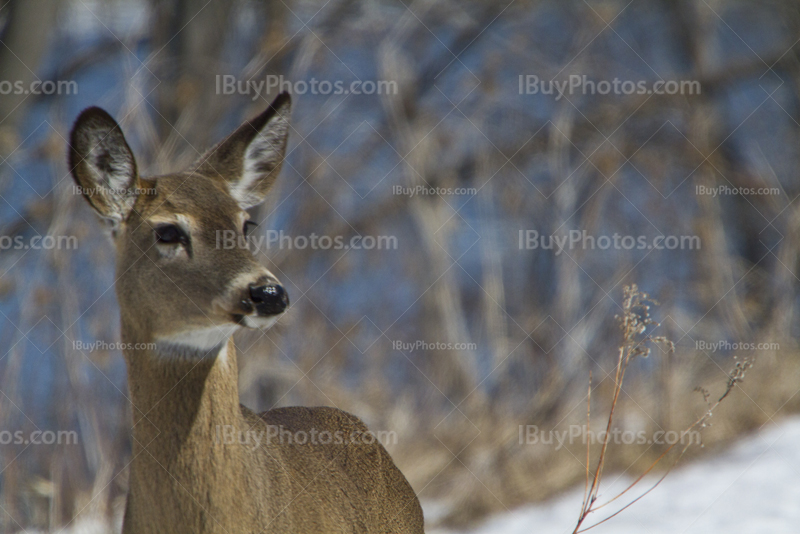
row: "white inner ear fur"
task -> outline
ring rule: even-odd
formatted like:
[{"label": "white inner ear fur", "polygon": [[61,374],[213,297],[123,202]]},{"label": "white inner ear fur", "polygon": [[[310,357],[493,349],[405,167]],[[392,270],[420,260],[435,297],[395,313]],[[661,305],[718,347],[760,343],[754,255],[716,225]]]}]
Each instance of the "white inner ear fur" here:
[{"label": "white inner ear fur", "polygon": [[[101,130],[90,140],[91,148],[87,157],[86,167],[91,175],[91,181],[97,189],[91,194],[102,194],[107,199],[113,210],[109,218],[118,224],[126,217],[135,204],[136,196],[135,192],[130,190],[134,186],[135,174],[135,165],[131,154],[123,147],[111,146],[106,137],[112,135],[109,130]],[[104,155],[111,158],[113,167],[116,172],[109,173],[101,169],[100,160]]]},{"label": "white inner ear fur", "polygon": [[265,192],[258,189],[258,183],[269,176],[265,169],[271,170],[280,163],[283,156],[283,149],[288,131],[289,123],[286,116],[278,113],[256,136],[247,147],[244,157],[243,172],[241,179],[230,186],[230,193],[244,209],[262,203]]},{"label": "white inner ear fur", "polygon": [[[107,146],[105,146],[101,139],[91,147],[89,154],[89,167],[92,173],[93,182],[99,184],[107,184],[107,189],[114,193],[123,194],[127,194],[132,184],[135,172],[133,162],[126,151]],[[112,159],[115,168],[118,172],[108,173],[101,171],[98,164],[100,156],[108,154]],[[108,135],[107,131],[102,132],[102,134]],[[107,176],[107,180],[103,178]]]}]

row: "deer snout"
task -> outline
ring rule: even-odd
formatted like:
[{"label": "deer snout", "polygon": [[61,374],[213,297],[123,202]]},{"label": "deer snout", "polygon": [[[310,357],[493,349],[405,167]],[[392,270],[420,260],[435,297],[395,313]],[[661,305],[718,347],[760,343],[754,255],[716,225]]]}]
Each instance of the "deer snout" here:
[{"label": "deer snout", "polygon": [[250,284],[249,289],[250,300],[254,303],[258,315],[263,316],[276,315],[282,313],[289,305],[289,298],[287,293],[281,285],[277,283],[270,283],[262,285]]}]

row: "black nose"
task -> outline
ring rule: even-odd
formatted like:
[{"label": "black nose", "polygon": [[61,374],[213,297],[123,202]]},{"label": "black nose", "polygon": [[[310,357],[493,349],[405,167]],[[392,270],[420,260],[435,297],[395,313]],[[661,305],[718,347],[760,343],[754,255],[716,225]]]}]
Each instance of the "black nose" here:
[{"label": "black nose", "polygon": [[256,306],[256,309],[259,315],[273,315],[281,313],[289,306],[289,299],[288,295],[282,286],[277,284],[270,284],[258,286],[250,285],[249,290],[251,299]]}]

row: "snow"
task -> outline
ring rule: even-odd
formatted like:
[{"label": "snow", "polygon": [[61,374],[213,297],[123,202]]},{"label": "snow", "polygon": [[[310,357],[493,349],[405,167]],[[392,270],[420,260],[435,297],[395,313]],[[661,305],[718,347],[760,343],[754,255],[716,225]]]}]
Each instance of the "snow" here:
[{"label": "snow", "polygon": [[[596,534],[659,534],[724,532],[728,534],[763,532],[775,534],[800,532],[800,417],[766,425],[756,433],[744,438],[729,450],[715,457],[676,467],[657,488],[617,516],[590,531]],[[474,529],[458,531],[448,530],[429,530],[429,534],[529,534],[570,534],[573,530],[583,495],[583,486],[562,496],[543,503],[506,512],[490,518]],[[589,518],[583,527],[592,525],[611,514],[653,485],[655,477],[641,481],[637,492],[628,498],[624,497]],[[632,481],[609,474],[601,488],[600,502],[605,502]]]},{"label": "snow", "polygon": [[[86,517],[75,521],[65,528],[53,530],[54,534],[110,534],[121,531],[121,524],[116,527],[109,525],[108,521],[101,518],[93,517]],[[45,531],[30,529],[19,531],[18,534],[45,534]]]},{"label": "snow", "polygon": [[[800,418],[793,418],[766,426],[760,431],[741,440],[729,450],[717,456],[676,468],[657,488],[619,515],[590,531],[594,534],[703,534],[721,532],[728,534],[750,534],[758,532],[777,534],[800,532]],[[469,530],[427,529],[428,534],[568,534],[572,532],[583,495],[583,486],[550,501],[500,514]],[[79,520],[58,533],[64,534],[102,534],[119,531],[119,525],[112,527],[90,516]],[[601,489],[600,503],[615,495],[632,481],[609,473]],[[618,507],[590,517],[584,526],[589,526],[606,517],[650,487],[656,479],[645,479],[636,487],[640,490],[628,499],[622,498]],[[443,516],[446,509],[442,504],[429,502],[424,504],[427,519]]]}]

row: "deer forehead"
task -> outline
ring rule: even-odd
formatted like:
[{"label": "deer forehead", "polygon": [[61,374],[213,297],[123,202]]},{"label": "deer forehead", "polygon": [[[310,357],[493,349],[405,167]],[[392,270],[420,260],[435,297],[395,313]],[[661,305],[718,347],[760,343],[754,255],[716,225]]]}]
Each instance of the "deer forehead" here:
[{"label": "deer forehead", "polygon": [[141,195],[136,209],[151,226],[166,223],[179,225],[187,230],[222,229],[230,227],[232,224],[238,228],[250,217],[229,194],[225,189],[224,184],[219,184],[215,179],[195,174],[164,176],[148,180],[150,195]]}]

